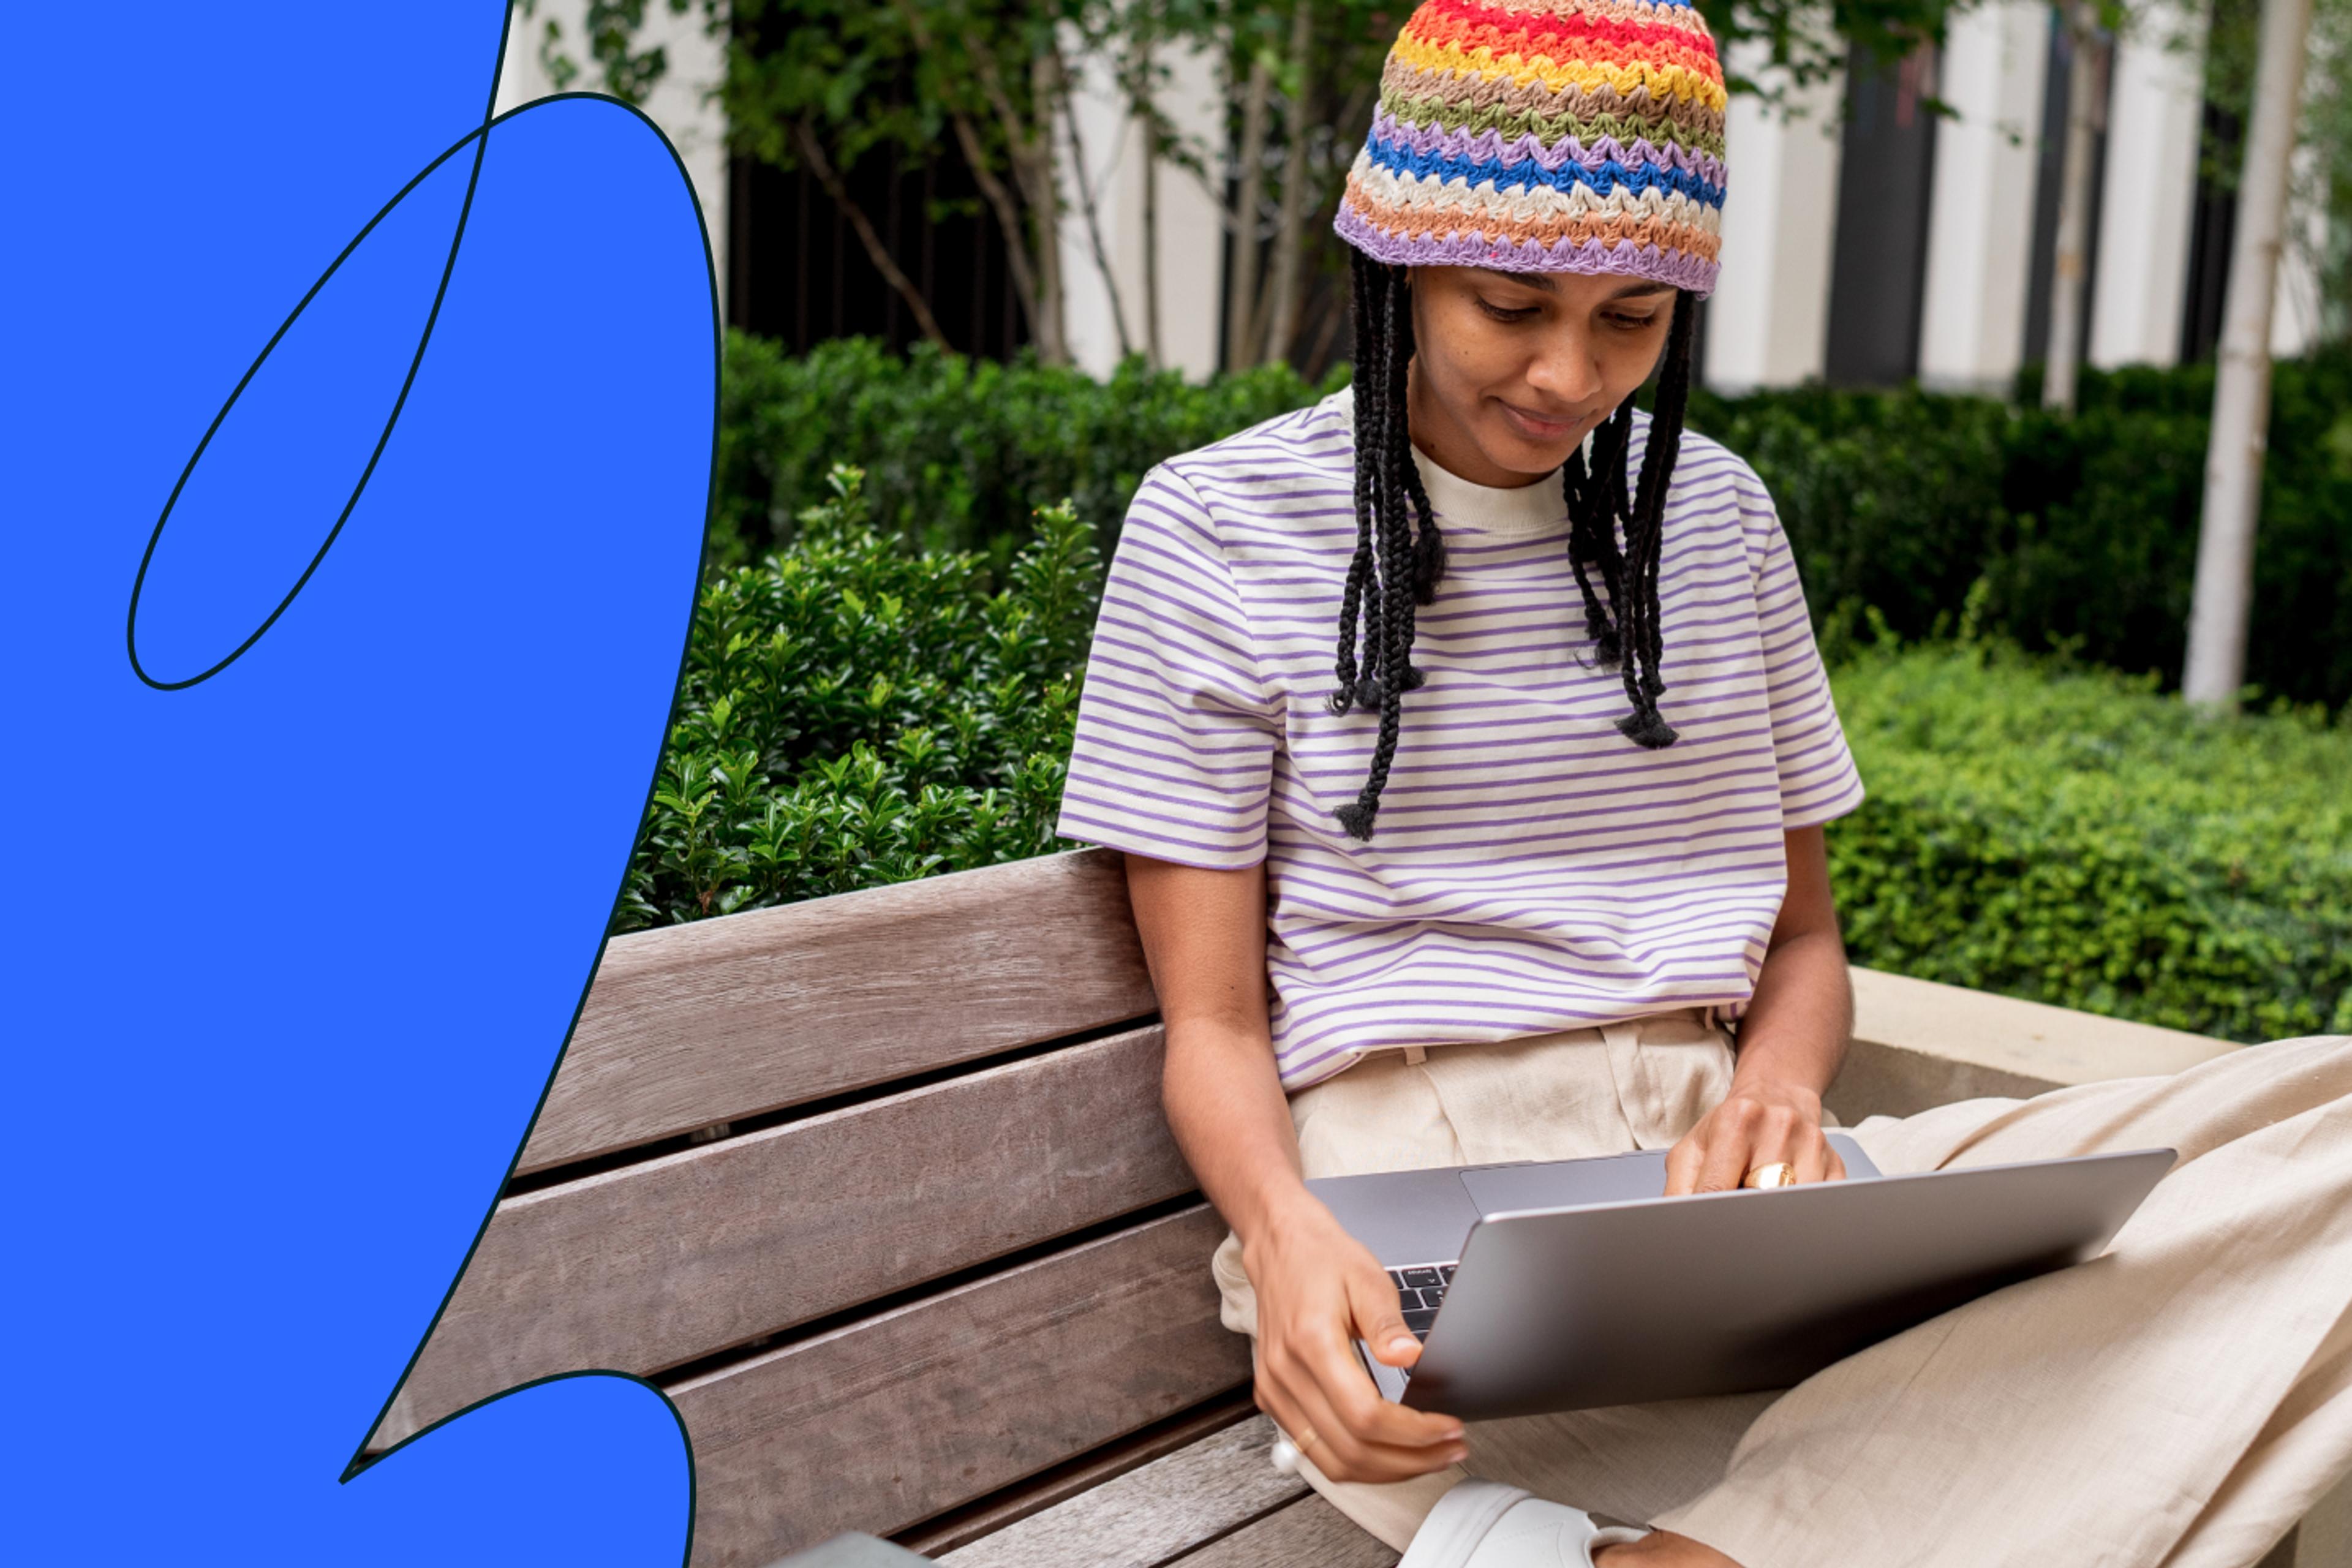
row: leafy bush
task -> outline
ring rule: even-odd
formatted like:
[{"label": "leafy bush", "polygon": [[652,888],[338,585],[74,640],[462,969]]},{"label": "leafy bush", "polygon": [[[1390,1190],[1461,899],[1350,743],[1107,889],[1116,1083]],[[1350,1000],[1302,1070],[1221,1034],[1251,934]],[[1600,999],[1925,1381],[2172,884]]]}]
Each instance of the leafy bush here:
[{"label": "leafy bush", "polygon": [[[2183,652],[2212,382],[2210,364],[2167,370],[2086,371],[2074,419],[1987,398],[1811,387],[1693,398],[1690,423],[1747,457],[1776,496],[1829,641],[1874,607],[1906,637],[1948,630],[1979,581],[1979,624],[2035,650],[2062,650],[2128,670],[2178,671]],[[1134,487],[1151,464],[1307,402],[1345,379],[1344,368],[1319,388],[1279,366],[1196,385],[1130,363],[1104,384],[1071,369],[971,362],[922,348],[902,359],[866,341],[832,342],[798,360],[740,333],[730,338],[723,395],[716,563],[740,566],[789,536],[794,510],[820,494],[824,473],[843,456],[869,463],[866,494],[877,520],[935,548],[983,550],[1000,564],[1029,532],[1031,508],[1066,497],[1114,537]],[[2352,351],[2277,366],[2261,529],[2249,679],[2268,691],[2339,706],[2352,700]]]},{"label": "leafy bush", "polygon": [[998,560],[1030,531],[1031,509],[1066,499],[1080,516],[1117,525],[1142,477],[1155,463],[1308,403],[1346,381],[1344,369],[1319,389],[1282,365],[1217,378],[1203,387],[1131,361],[1103,383],[1075,368],[973,361],[920,344],[902,359],[869,339],[832,342],[793,359],[768,341],[730,332],[724,359],[714,557],[723,565],[741,564],[787,539],[795,510],[818,494],[824,475],[837,460],[865,464],[866,505],[882,527],[903,530],[928,549],[991,549]]},{"label": "leafy bush", "polygon": [[1923,636],[1961,604],[1996,551],[2014,414],[1995,399],[1809,387],[1727,398],[1694,393],[1687,422],[1746,458],[1770,490],[1797,558],[1817,622],[1856,617],[1864,607],[1875,610],[1901,635]]},{"label": "leafy bush", "polygon": [[[1777,500],[1818,618],[1830,632],[1874,607],[1898,634],[1917,638],[1949,629],[1979,579],[1979,623],[2033,651],[2063,651],[2118,668],[2177,677],[2184,654],[2212,391],[2211,365],[2084,373],[2078,414],[2062,419],[2026,401],[1811,387],[1730,397],[1694,395],[1689,422],[1748,458]],[[2277,364],[2258,545],[2248,680],[2269,692],[2339,706],[2352,700],[2352,353]]]},{"label": "leafy bush", "polygon": [[871,527],[858,469],[835,468],[828,501],[803,512],[793,544],[761,563],[717,574],[703,587],[694,619],[677,714],[614,927],[625,931],[789,901],[1051,852],[1082,667],[1101,578],[1092,529],[1066,506],[1042,510],[1001,592],[977,553],[910,551],[903,538]]},{"label": "leafy bush", "polygon": [[2352,727],[2292,709],[2223,723],[2200,721],[2144,679],[2036,661],[2010,649],[1963,644],[1860,653],[1832,677],[1842,714],[1870,794],[1862,810],[1829,829],[1832,876],[1855,962],[1912,975],[2245,1041],[2352,1029]]},{"label": "leafy bush", "polygon": [[[1784,463],[1783,509],[1821,524],[1809,569],[1863,582],[1934,580],[1960,594],[1960,640],[1903,647],[1876,610],[1839,619],[1878,628],[1868,642],[1846,635],[1832,682],[1871,795],[1830,834],[1832,871],[1855,961],[1901,973],[2248,1041],[2313,1031],[2352,1032],[2352,719],[2287,708],[2224,723],[2201,722],[2140,678],[2030,655],[1980,635],[1998,590],[1992,573],[1966,579],[1962,516],[1977,501],[1938,487],[1931,442],[1986,449],[2021,416],[1959,399],[1958,414],[1916,396],[1815,393],[1811,418],[1759,419],[1757,452]],[[826,501],[802,513],[789,543],[760,563],[714,574],[698,605],[677,721],[614,927],[634,930],[1049,852],[1101,569],[1093,529],[1067,504],[1039,511],[1002,569],[981,551],[916,551],[901,526],[877,526],[858,469],[835,468]],[[1831,482],[1875,447],[1897,455],[1871,468],[1876,489]],[[1883,558],[1851,545],[1875,535],[1904,554]],[[1895,604],[1926,614],[1934,596]]]}]

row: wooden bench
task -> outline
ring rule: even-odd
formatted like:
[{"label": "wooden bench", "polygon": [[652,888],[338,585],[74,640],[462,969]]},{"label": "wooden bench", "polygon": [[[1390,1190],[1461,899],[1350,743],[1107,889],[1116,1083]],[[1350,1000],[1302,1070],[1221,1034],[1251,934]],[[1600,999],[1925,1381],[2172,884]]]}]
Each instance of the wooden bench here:
[{"label": "wooden bench", "polygon": [[[1246,1342],[1223,1331],[1205,1263],[1223,1227],[1199,1195],[1158,1109],[1161,1036],[1115,854],[1085,851],[614,939],[508,1192],[372,1448],[531,1378],[592,1366],[644,1375],[672,1399],[691,1438],[698,1478],[693,1565],[755,1568],[850,1530],[881,1535],[962,1568],[1385,1566],[1396,1557],[1265,1461],[1272,1431],[1248,1403]],[[2033,1049],[1968,1030],[1977,1060],[1874,1038],[1873,1007],[1948,1020],[1955,1004],[1906,982],[1862,973],[1863,1036],[1832,1104],[1845,1120],[1972,1092],[2028,1092],[2068,1077],[2026,1072]],[[2225,1047],[2147,1030],[2127,1041],[2137,1070],[2164,1070]],[[2097,1054],[2068,1070],[2108,1077]]]}]

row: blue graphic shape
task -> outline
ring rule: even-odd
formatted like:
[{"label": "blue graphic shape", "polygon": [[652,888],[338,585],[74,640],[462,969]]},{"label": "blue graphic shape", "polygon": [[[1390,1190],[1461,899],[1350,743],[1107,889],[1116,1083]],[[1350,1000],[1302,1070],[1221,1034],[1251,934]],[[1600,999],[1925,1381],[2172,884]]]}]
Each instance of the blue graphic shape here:
[{"label": "blue graphic shape", "polygon": [[355,237],[261,352],[195,449],[167,501],[134,583],[128,630],[131,658],[142,679],[168,689],[192,685],[226,667],[268,630],[308,581],[362,496],[405,405],[462,247],[488,138],[477,133],[424,172]]},{"label": "blue graphic shape", "polygon": [[[341,533],[269,632],[213,677],[171,690],[141,680],[125,654],[125,605],[163,500],[257,350],[386,198],[482,121],[504,11],[490,0],[381,7],[285,5],[110,13],[103,73],[61,68],[90,52],[87,13],[42,7],[16,39],[44,68],[5,104],[13,243],[0,257],[15,327],[0,445],[11,568],[0,575],[0,807],[19,828],[4,913],[12,1211],[6,1475],[11,1557],[82,1563],[677,1564],[691,1527],[691,1458],[673,1410],[645,1384],[610,1374],[559,1378],[490,1401],[343,1477],[447,1293],[521,1142],[584,990],[645,801],[676,685],[707,510],[716,384],[715,294],[690,190],[668,146],[631,110],[577,97],[529,108],[490,131],[463,245],[406,404]],[[429,178],[386,226],[387,252],[357,251],[255,380],[187,486],[185,554],[163,533],[152,629],[181,677],[274,603],[330,529],[429,299],[439,188]]]}]

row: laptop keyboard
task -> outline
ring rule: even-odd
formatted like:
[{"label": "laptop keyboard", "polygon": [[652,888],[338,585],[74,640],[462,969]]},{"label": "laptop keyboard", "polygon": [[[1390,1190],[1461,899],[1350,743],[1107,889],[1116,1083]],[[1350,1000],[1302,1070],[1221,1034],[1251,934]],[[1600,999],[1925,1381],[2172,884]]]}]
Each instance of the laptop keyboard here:
[{"label": "laptop keyboard", "polygon": [[1399,1304],[1408,1329],[1423,1342],[1459,1265],[1449,1262],[1389,1268],[1388,1273],[1399,1294]]}]

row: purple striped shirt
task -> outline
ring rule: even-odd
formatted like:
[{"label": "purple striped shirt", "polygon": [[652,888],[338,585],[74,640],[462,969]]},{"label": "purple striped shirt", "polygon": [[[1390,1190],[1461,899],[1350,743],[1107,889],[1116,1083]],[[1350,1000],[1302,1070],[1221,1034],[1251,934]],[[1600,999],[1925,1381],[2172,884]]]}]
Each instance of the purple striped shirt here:
[{"label": "purple striped shirt", "polygon": [[[1629,704],[1618,676],[1597,669],[1568,554],[1566,509],[1557,479],[1519,489],[1487,489],[1421,462],[1450,561],[1434,604],[1419,612],[1413,658],[1428,682],[1410,694],[1372,843],[1348,838],[1332,814],[1356,797],[1369,769],[1378,715],[1328,713],[1340,591],[1352,552],[1352,396],[1347,391],[1155,468],[1137,492],[1107,579],[1058,826],[1062,837],[1212,869],[1266,865],[1273,1037],[1282,1082],[1293,1091],[1341,1071],[1368,1051],[1509,1038],[1695,1005],[1737,1014],[1750,997],[1787,883],[1782,833],[1850,812],[1863,796],[1811,635],[1797,570],[1769,494],[1744,460],[1698,434],[1685,433],[1667,503],[1660,574],[1665,716],[1682,738],[1661,752],[1635,747],[1614,726]],[[1637,472],[1649,422],[1638,415],[1630,462]]]}]

